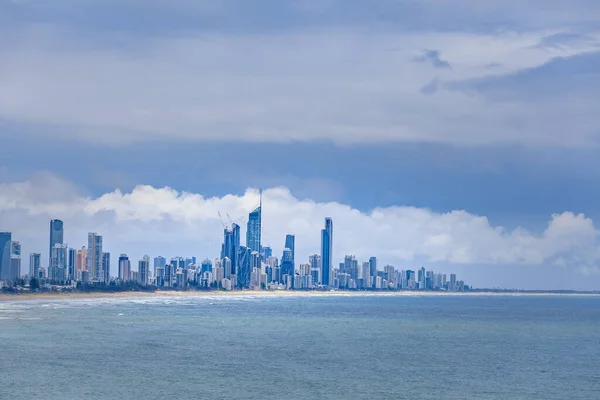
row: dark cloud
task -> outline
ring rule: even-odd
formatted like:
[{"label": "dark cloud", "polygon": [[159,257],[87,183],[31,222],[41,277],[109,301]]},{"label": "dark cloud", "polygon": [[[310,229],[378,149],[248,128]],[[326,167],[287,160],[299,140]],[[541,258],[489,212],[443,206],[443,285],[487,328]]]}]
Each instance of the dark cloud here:
[{"label": "dark cloud", "polygon": [[452,69],[451,65],[440,57],[441,53],[437,50],[426,50],[423,55],[415,58],[415,62],[427,62],[436,68],[448,69]]}]

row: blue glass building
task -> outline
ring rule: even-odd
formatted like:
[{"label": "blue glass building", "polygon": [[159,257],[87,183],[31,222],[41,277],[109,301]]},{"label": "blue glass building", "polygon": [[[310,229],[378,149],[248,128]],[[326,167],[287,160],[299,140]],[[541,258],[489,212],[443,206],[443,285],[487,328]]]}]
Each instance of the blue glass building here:
[{"label": "blue glass building", "polygon": [[325,227],[321,233],[321,245],[322,277],[322,281],[323,285],[328,286],[330,285],[330,276],[333,266],[332,254],[333,242],[333,220],[329,217],[325,219]]}]

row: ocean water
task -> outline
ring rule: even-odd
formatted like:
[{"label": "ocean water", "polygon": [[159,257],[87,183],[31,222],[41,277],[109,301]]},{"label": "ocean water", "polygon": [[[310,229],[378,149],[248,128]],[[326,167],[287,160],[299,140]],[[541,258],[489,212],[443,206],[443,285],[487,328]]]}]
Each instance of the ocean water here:
[{"label": "ocean water", "polygon": [[600,297],[561,296],[269,296],[161,297],[16,301],[0,302],[0,399],[412,399],[600,399]]}]

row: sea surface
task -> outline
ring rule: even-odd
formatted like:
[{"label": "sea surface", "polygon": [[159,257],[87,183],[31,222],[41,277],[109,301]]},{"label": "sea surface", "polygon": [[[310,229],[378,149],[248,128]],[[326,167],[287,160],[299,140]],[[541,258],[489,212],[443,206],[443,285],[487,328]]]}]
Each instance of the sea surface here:
[{"label": "sea surface", "polygon": [[539,399],[600,399],[600,297],[584,296],[274,296],[154,297],[95,299],[33,300],[0,302],[0,399],[269,399]]}]

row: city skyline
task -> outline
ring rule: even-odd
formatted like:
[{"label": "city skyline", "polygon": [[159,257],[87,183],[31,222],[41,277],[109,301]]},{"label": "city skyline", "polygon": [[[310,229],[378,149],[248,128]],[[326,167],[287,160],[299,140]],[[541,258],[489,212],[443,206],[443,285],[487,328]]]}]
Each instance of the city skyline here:
[{"label": "city skyline", "polygon": [[[506,275],[507,279],[478,279],[478,274],[487,275],[488,270],[495,267],[495,261],[485,261],[479,266],[473,266],[473,261],[448,263],[441,263],[426,257],[416,258],[409,253],[403,256],[407,244],[414,246],[419,235],[417,229],[417,237],[406,236],[400,228],[395,235],[389,236],[395,240],[396,245],[389,245],[389,239],[381,235],[383,227],[390,233],[389,221],[381,213],[390,212],[384,209],[374,210],[372,214],[359,214],[355,211],[342,209],[342,215],[339,209],[331,208],[332,202],[319,206],[332,210],[336,220],[342,225],[337,231],[342,237],[334,248],[332,264],[334,268],[346,254],[356,254],[361,261],[366,261],[373,255],[378,255],[380,268],[386,264],[408,269],[419,269],[423,264],[438,271],[454,271],[475,287],[537,289],[563,289],[594,290],[597,286],[590,280],[583,281],[576,278],[581,274],[579,270],[566,275],[564,282],[581,282],[576,284],[569,283],[562,286],[545,284],[542,278],[546,276],[542,270],[533,268],[529,265],[524,265],[519,276]],[[193,219],[176,225],[184,234],[178,240],[165,240],[164,232],[157,231],[152,227],[159,227],[154,223],[147,226],[147,232],[139,232],[137,243],[114,240],[123,234],[123,230],[116,231],[109,229],[97,234],[104,241],[108,240],[110,244],[106,247],[107,251],[113,253],[108,263],[112,266],[111,275],[116,276],[119,254],[126,252],[135,263],[145,254],[149,253],[148,248],[159,249],[163,256],[195,254],[201,259],[220,256],[223,249],[223,223],[218,211],[233,215],[232,220],[239,221],[241,225],[234,223],[226,229],[235,228],[237,240],[242,245],[240,238],[246,236],[240,225],[246,226],[248,215],[256,209],[255,205],[259,202],[259,190],[250,190],[245,195],[242,209],[236,209],[229,196],[227,202],[216,208],[212,205],[206,210],[213,210],[210,215],[205,216],[202,220]],[[267,220],[264,243],[271,253],[281,259],[285,235],[293,230],[301,233],[296,250],[304,259],[295,260],[296,269],[301,263],[308,263],[310,254],[322,254],[322,245],[323,227],[322,214],[313,219],[304,219],[303,210],[316,205],[312,203],[293,199],[289,193],[279,188],[265,190],[266,201],[271,205],[265,214],[261,211],[261,216]],[[78,249],[90,243],[81,242],[81,238],[88,235],[89,226],[82,226],[81,221],[72,217],[69,211],[64,210],[69,221],[67,225],[74,227],[67,231],[65,238],[70,248]],[[591,221],[581,216],[567,214],[555,215],[547,231],[552,233],[554,225],[560,226],[569,223],[587,223]],[[25,251],[27,255],[49,245],[37,245],[32,249],[35,243],[39,243],[40,236],[31,231],[29,235],[18,234],[18,238],[25,243]],[[447,218],[462,217],[469,216],[463,212],[445,216],[439,216],[439,220],[433,219],[424,223],[436,226]],[[469,256],[460,247],[448,246],[447,250],[452,257],[462,257]],[[202,208],[184,206],[180,211],[193,215],[211,204],[207,202]],[[531,240],[551,243],[556,240],[547,235],[537,238],[531,236]],[[366,232],[373,233],[373,225],[380,232],[370,237],[362,235],[360,227],[370,229]],[[508,232],[497,238],[509,245],[513,239]],[[287,207],[281,207],[281,198],[294,200]],[[201,235],[186,234],[191,229],[200,229]],[[248,282],[251,278],[251,271],[247,270],[243,279]],[[483,225],[482,238],[489,235]],[[480,225],[482,218],[476,218],[472,220]],[[432,240],[426,239],[419,246],[425,245]],[[515,242],[516,246],[512,253],[522,245]],[[530,279],[527,275],[528,272],[535,274]],[[315,235],[315,227],[322,231]],[[97,260],[101,268],[103,260]],[[398,209],[393,212],[403,211],[407,209]],[[92,256],[86,252],[87,259]],[[402,226],[406,232],[408,226]],[[239,254],[231,253],[235,258]],[[70,260],[69,265],[76,263]],[[522,241],[525,237],[520,233]],[[150,254],[154,257],[160,254]],[[502,257],[512,255],[508,253]],[[147,187],[143,190],[151,190]],[[430,214],[430,218],[436,215]]]},{"label": "city skyline", "polygon": [[451,273],[449,282],[446,274],[438,273],[421,267],[417,272],[386,264],[382,271],[377,269],[377,258],[372,255],[361,269],[355,255],[346,255],[338,268],[332,268],[333,238],[333,218],[324,217],[324,227],[321,231],[321,254],[308,255],[308,261],[296,266],[295,234],[286,234],[284,248],[280,259],[272,255],[272,248],[261,244],[263,199],[259,190],[259,205],[248,214],[248,219],[245,246],[240,244],[240,228],[227,214],[229,225],[223,221],[221,212],[216,212],[223,226],[223,240],[219,257],[214,259],[214,263],[208,258],[198,264],[196,256],[189,258],[173,257],[168,264],[165,257],[156,256],[152,270],[148,254],[138,261],[138,270],[132,270],[131,261],[126,253],[121,253],[118,259],[116,276],[111,269],[111,254],[102,249],[103,237],[95,232],[88,232],[88,246],[77,250],[63,243],[64,231],[64,221],[54,218],[50,222],[49,246],[50,254],[48,268],[40,266],[40,253],[30,253],[29,275],[21,270],[21,243],[13,240],[11,232],[3,232],[1,238],[10,245],[10,265],[0,256],[0,273],[5,275],[4,284],[11,285],[23,277],[40,280],[42,284],[59,284],[71,286],[75,284],[99,284],[136,282],[140,285],[182,289],[190,287],[211,288],[223,288],[227,290],[254,289],[309,289],[326,288],[360,290],[433,290],[462,291],[469,288],[463,281],[456,281],[456,274]]}]

